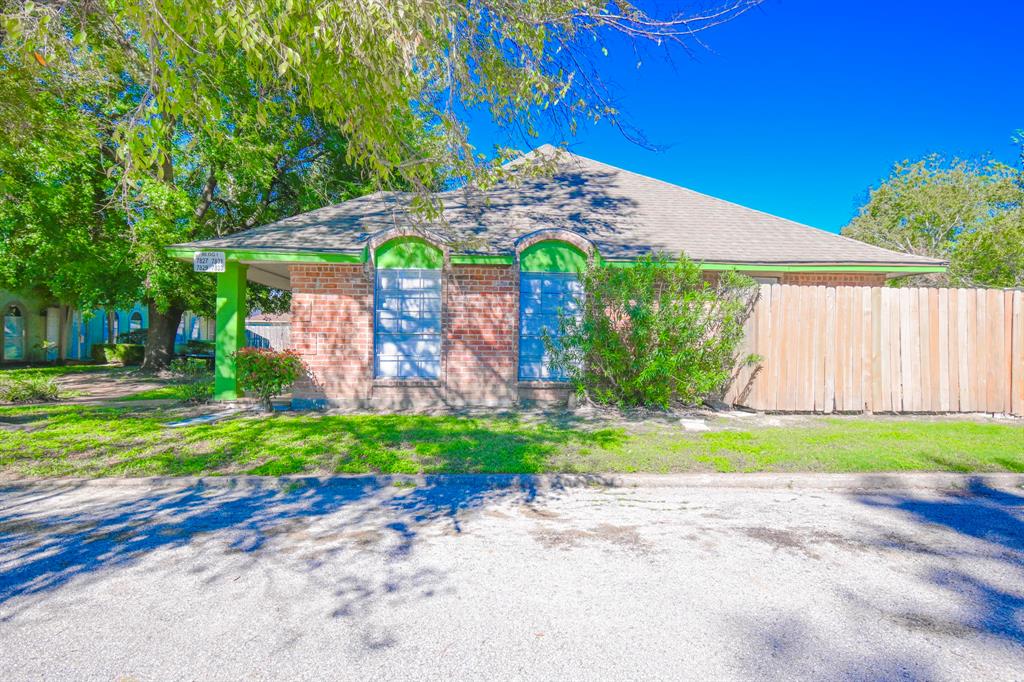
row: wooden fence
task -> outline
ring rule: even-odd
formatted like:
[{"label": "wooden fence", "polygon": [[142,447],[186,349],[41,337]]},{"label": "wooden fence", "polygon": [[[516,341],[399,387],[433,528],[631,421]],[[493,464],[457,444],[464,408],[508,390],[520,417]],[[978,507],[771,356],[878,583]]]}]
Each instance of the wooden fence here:
[{"label": "wooden fence", "polygon": [[246,342],[246,347],[263,348],[271,348],[277,350],[282,350],[290,347],[290,323],[286,322],[282,323],[275,322],[271,323],[263,322],[247,322],[245,330]]},{"label": "wooden fence", "polygon": [[747,334],[740,352],[761,356],[759,364],[741,368],[726,395],[727,402],[759,410],[812,412],[989,412],[1024,416],[1024,291],[990,289],[902,288],[762,285],[757,303],[747,323]]}]

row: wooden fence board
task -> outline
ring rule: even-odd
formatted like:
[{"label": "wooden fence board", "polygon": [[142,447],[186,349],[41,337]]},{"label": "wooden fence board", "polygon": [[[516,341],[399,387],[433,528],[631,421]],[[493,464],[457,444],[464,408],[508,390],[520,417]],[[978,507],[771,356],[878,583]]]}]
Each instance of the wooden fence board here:
[{"label": "wooden fence board", "polygon": [[861,363],[862,369],[861,398],[858,410],[874,411],[872,398],[873,392],[872,386],[874,379],[873,346],[873,335],[872,331],[873,319],[871,305],[871,289],[867,287],[858,287],[856,291],[860,299],[861,321]]},{"label": "wooden fence board", "polygon": [[901,293],[894,289],[883,292],[888,296],[890,304],[890,318],[891,340],[888,345],[891,349],[891,359],[890,363],[893,412],[904,412],[904,402],[902,372],[903,355],[900,331],[902,316],[900,312]]},{"label": "wooden fence board", "polygon": [[1003,321],[1004,325],[1003,346],[1003,354],[1004,367],[1001,371],[1003,378],[1003,409],[1005,413],[1012,414],[1013,408],[1012,365],[1013,334],[1012,299],[1014,291],[1009,290],[1003,292]]},{"label": "wooden fence board", "polygon": [[836,388],[835,383],[837,350],[835,341],[837,332],[836,325],[836,311],[837,307],[836,298],[836,289],[830,286],[826,290],[825,325],[824,390],[824,404],[823,411],[828,414],[835,410],[835,398]]},{"label": "wooden fence board", "polygon": [[756,371],[743,366],[736,371],[737,384],[726,395],[738,404],[764,410],[830,412],[834,411],[913,412],[1004,412],[1024,416],[1024,291],[1016,290],[839,287],[780,285],[765,285],[747,324],[741,355],[756,354],[763,358]]},{"label": "wooden fence board", "polygon": [[874,287],[867,290],[870,298],[871,322],[871,364],[872,370],[871,393],[871,412],[889,411],[884,407],[883,396],[883,370],[882,351],[881,288]]},{"label": "wooden fence board", "polygon": [[966,291],[966,300],[967,308],[966,313],[967,331],[966,335],[967,345],[965,378],[968,388],[968,404],[965,411],[978,411],[980,402],[979,395],[984,395],[979,384],[985,378],[979,375],[979,364],[978,331],[977,317],[979,313],[978,298],[978,292],[972,289]]},{"label": "wooden fence board", "polygon": [[944,412],[950,412],[949,350],[948,327],[948,297],[949,289],[943,288],[936,290],[936,314],[934,318],[933,333],[935,337],[935,344],[932,349],[936,351],[938,364],[938,402],[937,411]]},{"label": "wooden fence board", "polygon": [[930,316],[928,296],[928,289],[920,288],[916,290],[917,306],[917,324],[920,364],[920,399],[918,405],[918,411],[931,411],[931,397],[932,391],[930,353]]},{"label": "wooden fence board", "polygon": [[1004,330],[1001,318],[1003,307],[1003,291],[992,289],[986,292],[986,302],[988,314],[986,318],[987,346],[987,359],[988,363],[987,372],[988,379],[986,412],[1003,413],[1003,380],[1004,376],[1003,347]]},{"label": "wooden fence board", "polygon": [[1013,406],[1011,412],[1019,416],[1024,416],[1024,291],[1013,291],[1012,296],[1012,325],[1013,329],[1011,350]]}]

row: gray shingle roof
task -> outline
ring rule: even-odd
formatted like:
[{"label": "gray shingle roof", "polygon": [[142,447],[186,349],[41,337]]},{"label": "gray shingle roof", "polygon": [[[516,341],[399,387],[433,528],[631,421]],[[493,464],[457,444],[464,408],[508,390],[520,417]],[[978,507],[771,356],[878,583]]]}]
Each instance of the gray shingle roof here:
[{"label": "gray shingle roof", "polygon": [[[906,265],[943,265],[943,261],[883,249],[579,156],[544,145],[531,154],[557,157],[555,175],[497,187],[488,193],[486,203],[458,190],[441,193],[445,219],[427,227],[448,241],[454,253],[513,253],[515,239],[538,230],[555,228],[573,231],[593,242],[605,259],[626,259],[653,252],[685,253],[694,260],[725,263]],[[228,236],[184,245],[206,249],[258,249],[354,253],[362,250],[367,239],[380,231],[419,224],[406,212],[410,195],[396,192],[379,192]]]}]

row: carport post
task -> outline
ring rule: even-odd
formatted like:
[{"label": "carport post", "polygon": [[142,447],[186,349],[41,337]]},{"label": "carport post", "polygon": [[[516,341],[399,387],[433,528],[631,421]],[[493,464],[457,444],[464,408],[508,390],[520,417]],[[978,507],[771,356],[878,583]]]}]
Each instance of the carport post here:
[{"label": "carport post", "polygon": [[225,271],[217,274],[215,362],[214,400],[235,400],[243,395],[238,386],[236,361],[232,355],[243,347],[245,339],[246,295],[246,276],[247,266],[236,261],[228,260],[225,265]]}]

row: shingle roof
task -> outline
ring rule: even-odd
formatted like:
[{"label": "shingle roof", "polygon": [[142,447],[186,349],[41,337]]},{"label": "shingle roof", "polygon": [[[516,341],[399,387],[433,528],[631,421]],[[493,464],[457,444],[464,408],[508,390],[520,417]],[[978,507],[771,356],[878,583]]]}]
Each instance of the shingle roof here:
[{"label": "shingle roof", "polygon": [[[485,203],[459,190],[441,193],[445,218],[429,227],[447,241],[454,252],[493,254],[513,253],[515,239],[538,230],[556,228],[572,231],[592,241],[605,259],[626,259],[653,252],[685,253],[693,260],[721,263],[911,265],[943,265],[943,261],[883,249],[563,151],[545,145],[530,154],[555,157],[557,166],[553,176],[500,186],[487,193]],[[361,251],[369,237],[384,230],[420,224],[406,212],[411,195],[397,192],[379,192],[231,235],[184,245],[204,249],[259,249],[353,253]]]}]

